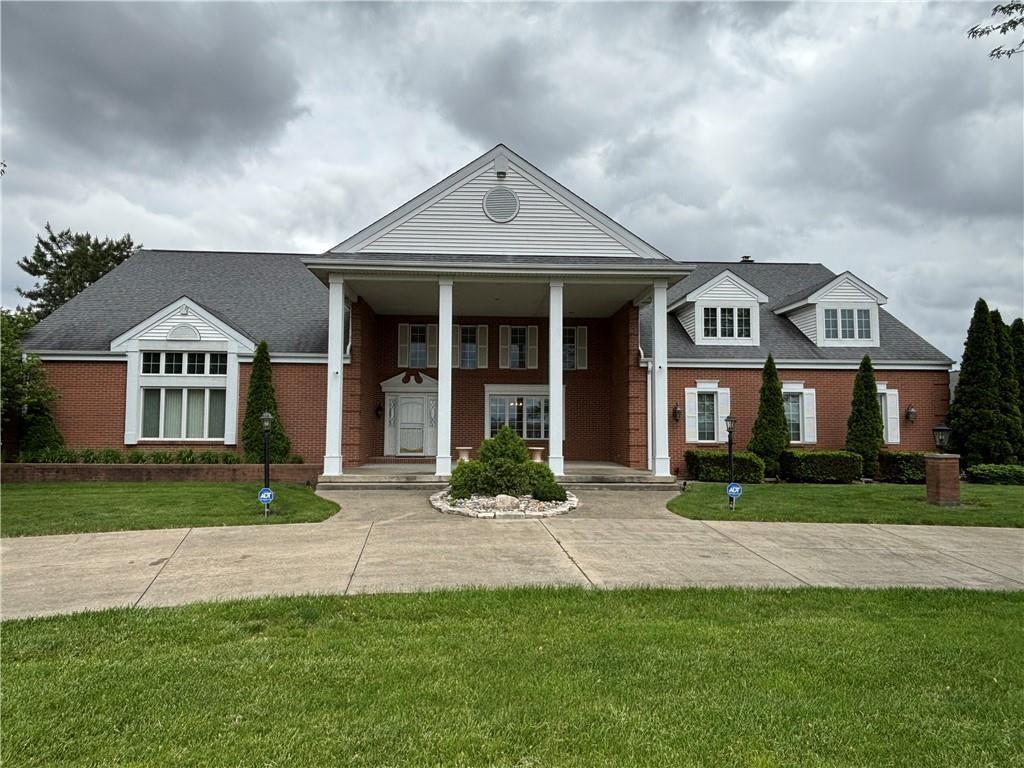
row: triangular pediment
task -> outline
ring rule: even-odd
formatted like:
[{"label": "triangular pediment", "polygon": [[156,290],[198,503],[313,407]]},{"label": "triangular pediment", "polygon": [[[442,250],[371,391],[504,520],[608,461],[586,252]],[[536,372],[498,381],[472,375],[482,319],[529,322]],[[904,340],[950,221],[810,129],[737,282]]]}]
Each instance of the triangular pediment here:
[{"label": "triangular pediment", "polygon": [[872,302],[883,304],[887,301],[887,297],[859,278],[849,272],[845,272],[808,297],[808,301],[813,303],[832,301]]},{"label": "triangular pediment", "polygon": [[437,392],[438,381],[417,370],[405,370],[392,377],[381,382],[380,387],[383,392]]},{"label": "triangular pediment", "polygon": [[691,302],[699,300],[748,301],[767,302],[768,298],[765,294],[727,269],[686,294],[682,301]]},{"label": "triangular pediment", "polygon": [[501,144],[331,250],[332,253],[409,253],[578,257],[618,257],[669,258]]},{"label": "triangular pediment", "polygon": [[110,345],[111,351],[123,351],[147,342],[175,342],[183,345],[194,344],[227,344],[243,352],[252,352],[256,345],[252,340],[209,310],[185,295],[160,310],[115,338]]}]

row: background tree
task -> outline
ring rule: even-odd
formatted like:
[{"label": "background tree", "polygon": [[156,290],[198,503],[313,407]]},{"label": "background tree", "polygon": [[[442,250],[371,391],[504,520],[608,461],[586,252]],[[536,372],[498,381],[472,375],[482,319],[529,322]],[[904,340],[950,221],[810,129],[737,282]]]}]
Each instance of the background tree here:
[{"label": "background tree", "polygon": [[847,422],[846,450],[859,454],[863,460],[863,476],[874,477],[878,468],[878,456],[883,444],[884,434],[884,426],[878,399],[877,386],[870,357],[865,355],[862,360],[854,382],[851,414]]},{"label": "background tree", "polygon": [[37,321],[31,312],[0,309],[0,415],[4,454],[15,456],[19,450],[32,451],[61,447],[63,440],[53,421],[51,408],[56,395],[47,381],[43,367],[37,357],[22,358],[21,340],[25,332]]},{"label": "background tree", "polygon": [[[1009,333],[1011,346],[1013,347],[1015,368],[1015,373],[1017,380],[1022,412],[1024,412],[1024,319],[1016,318],[1011,325]],[[1020,456],[1021,459],[1024,460],[1024,456]]]},{"label": "background tree", "polygon": [[774,476],[778,475],[778,463],[780,454],[789,445],[789,434],[785,416],[781,383],[772,355],[769,354],[763,367],[758,410],[748,448],[764,460],[766,475]]},{"label": "background tree", "polygon": [[995,338],[990,310],[983,299],[977,300],[966,339],[959,377],[949,415],[949,425],[952,429],[951,442],[954,450],[959,451],[963,465],[993,462],[999,446],[1005,438],[1000,427],[999,389]]},{"label": "background tree", "polygon": [[46,238],[37,234],[32,256],[18,260],[18,266],[32,277],[41,278],[30,290],[17,289],[19,294],[30,301],[28,309],[41,319],[58,308],[126,259],[138,248],[127,233],[118,240],[98,239],[87,233],[73,233],[68,229],[55,234],[48,222],[45,228]]},{"label": "background tree", "polygon": [[999,450],[993,457],[997,463],[1017,463],[1024,455],[1024,425],[1022,421],[1020,396],[1014,348],[1011,339],[1010,327],[1004,323],[999,310],[992,310],[991,317],[996,349],[997,379],[999,392],[1000,426],[1003,439],[994,447]]},{"label": "background tree", "polygon": [[262,414],[269,411],[273,416],[269,445],[269,454],[271,463],[280,463],[286,460],[290,452],[290,442],[278,415],[275,390],[272,379],[272,370],[269,352],[266,341],[261,341],[256,350],[253,360],[242,429],[242,445],[246,460],[252,463],[262,463],[263,441]]},{"label": "background tree", "polygon": [[[990,15],[998,18],[995,23],[983,25],[976,25],[967,31],[968,37],[974,39],[986,37],[994,33],[1005,35],[1013,33],[1020,27],[1024,26],[1024,2],[1011,2],[994,6]],[[1024,52],[1024,38],[1015,45],[1008,47],[1000,45],[990,51],[989,56],[995,59],[1003,57],[1010,58],[1016,53]]]}]

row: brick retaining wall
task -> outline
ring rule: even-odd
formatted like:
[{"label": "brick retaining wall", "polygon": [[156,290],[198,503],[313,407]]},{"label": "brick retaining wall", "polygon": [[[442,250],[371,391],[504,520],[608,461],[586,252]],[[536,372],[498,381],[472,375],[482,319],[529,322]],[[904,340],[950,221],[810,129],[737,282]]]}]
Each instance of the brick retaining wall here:
[{"label": "brick retaining wall", "polygon": [[[261,484],[263,477],[263,464],[216,465],[188,464],[111,464],[5,463],[0,470],[0,478],[4,482],[82,482],[99,481],[122,482],[165,482],[176,481],[199,482],[240,482]],[[322,470],[320,464],[273,464],[270,469],[272,482],[307,483],[315,484]]]}]

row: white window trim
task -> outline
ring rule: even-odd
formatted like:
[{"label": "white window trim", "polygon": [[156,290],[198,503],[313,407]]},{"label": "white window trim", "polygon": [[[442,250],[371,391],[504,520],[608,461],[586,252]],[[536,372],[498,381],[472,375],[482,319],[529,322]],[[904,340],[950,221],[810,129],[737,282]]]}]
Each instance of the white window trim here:
[{"label": "white window trim", "polygon": [[[731,390],[726,387],[720,387],[718,380],[697,380],[694,387],[686,388],[684,392],[685,413],[684,436],[686,444],[705,445],[720,445],[728,442],[728,436],[725,424],[725,418],[731,414]],[[716,427],[716,436],[714,440],[699,439],[697,394],[715,393]]]},{"label": "white window trim", "polygon": [[[760,346],[759,333],[760,329],[759,316],[759,304],[757,300],[744,301],[700,300],[696,302],[694,308],[694,323],[695,343],[699,345],[718,346]],[[721,309],[732,309],[734,313],[733,321],[734,335],[738,327],[738,309],[749,309],[751,322],[751,337],[745,338],[736,336],[726,337],[719,336],[709,337],[704,335],[704,325],[703,320],[705,308],[712,308],[716,310],[716,323],[719,333],[721,328]]]},{"label": "white window trim", "polygon": [[[816,306],[816,328],[819,347],[879,347],[879,305],[874,302],[824,302]],[[856,338],[858,327],[856,310],[868,309],[871,314],[871,339]],[[837,310],[840,337],[836,339],[826,339],[825,334],[825,310]],[[845,340],[841,335],[841,314],[839,310],[854,310],[854,330],[855,338]]]},{"label": "white window trim", "polygon": [[790,445],[813,445],[817,443],[816,416],[816,389],[806,388],[803,381],[784,381],[782,383],[783,394],[801,394],[801,439],[797,441],[790,441]]},{"label": "white window trim", "polygon": [[891,389],[887,387],[887,382],[876,382],[876,389],[878,394],[884,394],[886,399],[886,412],[883,416],[883,435],[884,443],[888,445],[898,445],[900,441],[900,422],[902,415],[900,410],[899,393],[897,389]]},{"label": "white window trim", "polygon": [[[485,438],[491,438],[490,419],[490,400],[492,395],[497,396],[515,397],[519,396],[526,397],[535,397],[540,396],[549,398],[549,386],[545,384],[525,384],[521,385],[511,384],[485,384],[484,389],[484,430]],[[546,442],[548,438],[524,438],[524,440],[540,440]],[[563,434],[565,434],[564,428],[565,424],[565,411],[563,407]],[[565,388],[563,384],[563,403],[564,401]]]}]

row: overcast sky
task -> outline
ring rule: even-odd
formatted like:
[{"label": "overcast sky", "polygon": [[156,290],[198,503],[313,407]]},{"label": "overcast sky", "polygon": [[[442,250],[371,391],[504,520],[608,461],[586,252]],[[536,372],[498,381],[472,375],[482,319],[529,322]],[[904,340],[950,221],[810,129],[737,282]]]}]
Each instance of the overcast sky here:
[{"label": "overcast sky", "polygon": [[314,251],[327,249],[501,141],[677,260],[821,261],[835,271],[850,269],[889,296],[889,309],[958,361],[971,308],[979,295],[1011,316],[1021,314],[1024,294],[1024,106],[1021,99],[1024,56],[993,62],[985,54],[996,42],[967,40],[964,31],[988,13],[986,4],[830,4],[484,5],[24,4],[2,3],[2,191],[3,305],[17,304],[16,286],[31,282],[16,266],[45,224],[114,237],[127,232],[148,248]]}]

